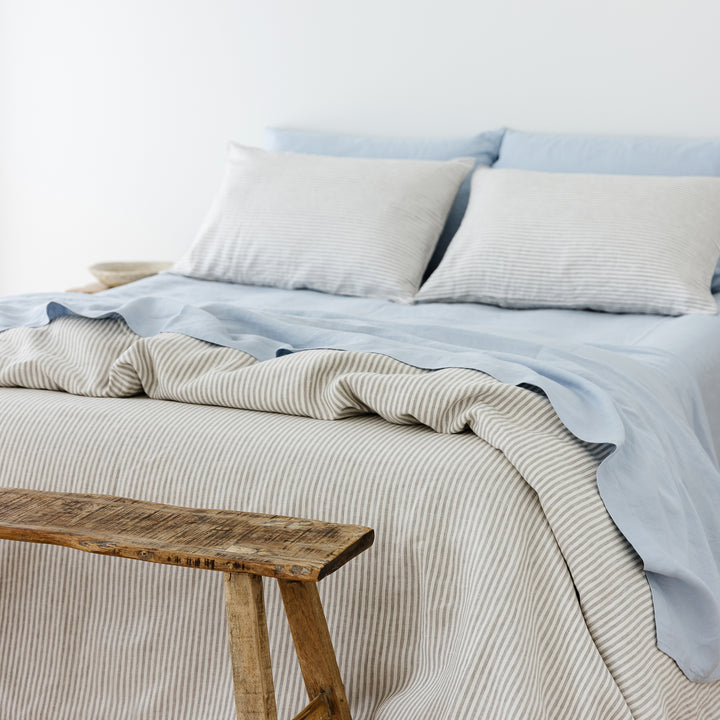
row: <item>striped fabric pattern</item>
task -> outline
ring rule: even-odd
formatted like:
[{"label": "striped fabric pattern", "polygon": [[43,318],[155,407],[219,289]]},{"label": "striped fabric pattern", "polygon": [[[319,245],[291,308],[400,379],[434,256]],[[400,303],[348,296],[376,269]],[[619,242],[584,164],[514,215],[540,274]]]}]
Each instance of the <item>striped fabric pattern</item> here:
[{"label": "striped fabric pattern", "polygon": [[655,313],[672,315],[718,312],[709,287],[720,252],[720,177],[660,177],[571,174],[480,168],[473,177],[470,202],[463,223],[439,267],[418,292],[418,301],[478,302],[516,308],[549,307],[594,309],[615,312]]},{"label": "striped fabric pattern", "polygon": [[470,158],[447,161],[347,158],[272,152],[232,144],[223,185],[191,249],[171,268],[174,272],[204,279],[287,288],[308,288],[337,294],[376,297],[409,303],[418,287],[461,183],[474,165]]},{"label": "striped fabric pattern", "polygon": [[[42,328],[10,330],[0,340],[0,484],[41,489],[108,493],[177,504],[271,512],[370,525],[378,535],[373,548],[319,584],[355,720],[434,720],[439,717],[570,720],[716,720],[720,715],[720,683],[692,684],[655,645],[651,595],[637,557],[617,531],[596,492],[595,471],[608,448],[579,442],[562,425],[544,396],[530,389],[504,385],[481,373],[462,369],[421,371],[380,355],[311,350],[260,363],[244,353],[169,333],[141,340],[121,322],[63,317]],[[90,555],[65,549],[0,541],[0,720],[231,719],[234,715],[220,575]],[[279,717],[292,717],[304,703],[302,684],[276,588],[267,581],[268,613]]]}]

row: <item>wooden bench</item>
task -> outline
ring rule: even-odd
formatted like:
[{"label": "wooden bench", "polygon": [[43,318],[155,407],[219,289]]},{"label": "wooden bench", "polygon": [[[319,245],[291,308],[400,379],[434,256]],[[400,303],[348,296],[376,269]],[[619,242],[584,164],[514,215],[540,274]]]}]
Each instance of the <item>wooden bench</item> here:
[{"label": "wooden bench", "polygon": [[110,496],[47,492],[0,488],[0,539],[60,545],[100,554],[223,572],[237,716],[239,720],[276,720],[276,710],[261,576],[274,577],[278,582],[310,703],[294,720],[350,720],[351,716],[317,588],[317,582],[369,547],[375,538],[370,528],[279,516],[230,511],[185,508]]}]

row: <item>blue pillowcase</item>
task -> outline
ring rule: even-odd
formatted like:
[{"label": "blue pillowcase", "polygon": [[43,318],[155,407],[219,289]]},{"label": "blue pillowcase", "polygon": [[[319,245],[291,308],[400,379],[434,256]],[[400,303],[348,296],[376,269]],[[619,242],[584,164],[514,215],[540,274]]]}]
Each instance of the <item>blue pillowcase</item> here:
[{"label": "blue pillowcase", "polygon": [[[525,133],[508,130],[504,136],[500,150],[499,158],[493,167],[551,172],[679,176],[720,176],[720,140],[705,140],[638,137],[608,137]],[[720,292],[720,261],[712,278],[712,292]]]},{"label": "blue pillowcase", "polygon": [[524,133],[507,129],[500,150],[499,158],[494,167],[551,172],[677,176],[720,176],[720,140],[703,140],[639,137],[613,137]]},{"label": "blue pillowcase", "polygon": [[[311,131],[269,128],[266,132],[266,146],[268,150],[337,156],[391,159],[448,160],[459,157],[475,157],[475,165],[492,165],[497,159],[504,131],[500,130],[484,132],[467,138],[433,139],[392,138],[345,135]],[[468,204],[471,172],[460,187],[436,247],[426,270],[424,280],[428,277],[437,266],[460,224]]]}]

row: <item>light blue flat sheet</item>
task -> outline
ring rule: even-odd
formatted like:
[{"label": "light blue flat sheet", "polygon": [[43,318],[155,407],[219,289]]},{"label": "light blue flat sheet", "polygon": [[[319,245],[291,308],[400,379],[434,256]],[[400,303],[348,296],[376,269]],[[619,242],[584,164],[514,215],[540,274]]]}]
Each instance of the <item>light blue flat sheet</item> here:
[{"label": "light blue flat sheet", "polygon": [[720,392],[717,372],[720,358],[720,316],[697,315],[674,318],[558,310],[511,310],[471,304],[399,305],[380,300],[331,296],[311,291],[291,291],[208,282],[164,274],[96,295],[58,294],[23,295],[0,300],[0,330],[21,326],[39,326],[60,315],[72,313],[87,317],[122,316],[135,332],[145,337],[161,332],[176,332],[248,352],[261,361],[283,353],[313,348],[331,348],[382,353],[421,368],[465,367],[481,370],[504,382],[542,387],[566,426],[582,440],[614,444],[617,448],[599,468],[598,487],[610,515],[643,560],[654,599],[658,644],[693,681],[720,680],[720,477],[707,410],[712,409],[714,430],[720,429]]}]

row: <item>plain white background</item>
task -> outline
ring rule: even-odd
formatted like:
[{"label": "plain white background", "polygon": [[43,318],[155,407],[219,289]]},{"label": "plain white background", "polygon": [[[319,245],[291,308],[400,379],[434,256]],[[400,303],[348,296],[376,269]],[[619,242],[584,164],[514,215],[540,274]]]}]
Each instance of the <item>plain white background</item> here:
[{"label": "plain white background", "polygon": [[491,0],[366,0],[362,3],[337,0],[123,0],[0,0],[0,294],[61,289],[91,281],[86,266],[100,260],[175,259],[192,240],[221,177],[226,143],[231,138],[247,144],[262,144],[265,125],[392,135],[464,135],[503,125],[533,131],[692,136],[720,136],[720,93],[718,89],[720,5],[716,0]]}]

